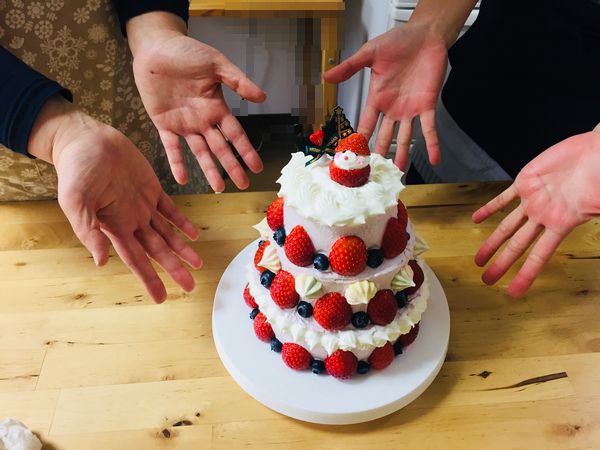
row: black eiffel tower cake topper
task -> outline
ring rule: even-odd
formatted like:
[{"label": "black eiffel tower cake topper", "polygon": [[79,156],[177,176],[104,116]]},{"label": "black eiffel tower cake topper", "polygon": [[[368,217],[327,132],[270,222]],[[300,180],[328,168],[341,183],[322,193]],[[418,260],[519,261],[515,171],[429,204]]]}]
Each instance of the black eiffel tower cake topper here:
[{"label": "black eiffel tower cake topper", "polygon": [[330,117],[322,126],[319,130],[308,137],[301,133],[297,133],[296,140],[297,149],[307,155],[313,158],[307,162],[306,166],[313,164],[326,154],[333,156],[337,145],[340,140],[355,132],[340,106],[336,106],[333,111]]}]

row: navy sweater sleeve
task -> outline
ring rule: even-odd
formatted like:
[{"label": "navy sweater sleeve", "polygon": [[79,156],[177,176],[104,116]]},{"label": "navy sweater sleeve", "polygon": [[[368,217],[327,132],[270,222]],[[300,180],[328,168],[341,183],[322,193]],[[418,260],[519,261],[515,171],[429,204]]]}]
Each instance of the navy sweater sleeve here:
[{"label": "navy sweater sleeve", "polygon": [[16,152],[29,156],[27,149],[28,140],[35,120],[41,108],[52,95],[59,93],[72,102],[71,93],[55,82],[29,67],[4,48],[0,46],[0,99],[0,143]]},{"label": "navy sweater sleeve", "polygon": [[183,19],[187,24],[189,17],[189,0],[113,0],[116,9],[118,14],[122,33],[126,36],[126,24],[129,19],[142,14],[154,11],[162,11],[174,13]]}]

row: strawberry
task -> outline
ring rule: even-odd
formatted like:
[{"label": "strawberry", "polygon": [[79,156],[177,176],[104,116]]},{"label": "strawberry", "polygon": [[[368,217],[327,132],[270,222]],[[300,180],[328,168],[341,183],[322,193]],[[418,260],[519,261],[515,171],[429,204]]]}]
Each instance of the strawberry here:
[{"label": "strawberry", "polygon": [[359,169],[343,169],[337,166],[333,160],[329,167],[330,178],[337,183],[347,187],[359,187],[367,183],[370,173],[370,165]]},{"label": "strawberry", "polygon": [[339,379],[348,379],[354,376],[356,372],[358,364],[358,361],[355,355],[351,351],[337,350],[325,359],[325,366],[328,373],[332,376]]},{"label": "strawberry", "polygon": [[280,270],[275,276],[270,287],[270,295],[274,302],[282,309],[295,307],[300,299],[298,294],[295,289],[295,280],[292,274],[284,270]]},{"label": "strawberry", "polygon": [[397,218],[392,217],[388,220],[382,241],[381,248],[384,254],[385,258],[393,258],[401,254],[405,250],[408,240],[408,235],[406,231],[406,226],[401,223]]},{"label": "strawberry", "polygon": [[401,227],[406,228],[406,227],[408,223],[408,213],[406,208],[402,201],[398,200],[398,204],[397,209],[398,209],[397,216],[398,221]]},{"label": "strawberry", "polygon": [[283,227],[284,208],[284,200],[281,196],[271,203],[267,209],[266,216],[267,222],[272,231],[276,231],[278,228]]},{"label": "strawberry", "polygon": [[244,289],[243,296],[245,302],[250,308],[255,309],[253,308],[258,308],[258,306],[255,300],[252,296],[249,290],[249,284],[247,283]]},{"label": "strawberry", "polygon": [[424,281],[424,275],[423,271],[419,265],[416,260],[412,260],[408,263],[413,271],[413,281],[416,285],[405,290],[408,295],[412,295],[416,293],[419,288],[420,288]]},{"label": "strawberry", "polygon": [[263,313],[259,313],[255,318],[253,324],[255,333],[258,338],[262,341],[267,342],[271,342],[271,339],[275,336],[271,326],[269,322],[268,323],[266,317]]},{"label": "strawberry", "polygon": [[413,326],[413,327],[409,332],[405,334],[400,336],[397,341],[397,345],[399,342],[402,347],[403,348],[413,343],[417,336],[419,331],[419,323],[418,323]]},{"label": "strawberry", "polygon": [[350,322],[352,315],[352,309],[345,299],[340,293],[334,292],[330,292],[319,298],[315,303],[313,309],[313,315],[315,319],[321,326],[327,330],[339,330],[345,327]]},{"label": "strawberry", "polygon": [[351,151],[358,155],[365,156],[369,156],[370,152],[367,140],[365,136],[359,133],[353,133],[347,137],[340,140],[335,150],[337,152]]},{"label": "strawberry", "polygon": [[370,301],[367,307],[367,312],[371,322],[377,325],[387,325],[394,319],[398,308],[395,297],[392,291],[388,289],[378,291]]},{"label": "strawberry", "polygon": [[297,225],[291,230],[290,234],[286,237],[284,246],[285,254],[292,263],[299,266],[307,266],[312,264],[315,251],[314,246],[309,236],[305,230],[301,225]]},{"label": "strawberry", "polygon": [[381,347],[375,348],[369,357],[368,361],[372,368],[377,370],[381,370],[385,368],[390,365],[394,358],[394,349],[391,343],[388,341],[385,345]]},{"label": "strawberry", "polygon": [[262,272],[266,269],[258,265],[264,253],[265,249],[270,243],[270,241],[264,241],[263,243],[258,249],[255,254],[254,258],[254,262],[255,268],[260,272]]},{"label": "strawberry", "polygon": [[334,242],[329,255],[329,259],[332,270],[341,275],[348,276],[354,276],[359,274],[365,269],[368,257],[368,252],[365,243],[358,236],[343,236]]},{"label": "strawberry", "polygon": [[293,343],[284,343],[282,347],[282,357],[285,364],[292,369],[297,370],[303,370],[308,369],[312,360],[311,354],[303,347],[297,344]]}]

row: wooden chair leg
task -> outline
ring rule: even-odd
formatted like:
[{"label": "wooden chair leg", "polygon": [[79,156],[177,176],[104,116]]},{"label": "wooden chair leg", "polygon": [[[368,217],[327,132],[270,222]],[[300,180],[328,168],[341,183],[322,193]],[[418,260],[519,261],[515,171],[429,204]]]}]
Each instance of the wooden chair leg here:
[{"label": "wooden chair leg", "polygon": [[[322,59],[321,64],[322,75],[329,69],[339,63],[340,59],[340,50],[339,46],[340,38],[340,18],[336,17],[324,18],[320,19],[320,25],[321,37],[320,35]],[[337,102],[337,85],[328,83],[323,80],[321,82],[322,99],[316,111],[317,127],[324,122],[331,113]]]}]

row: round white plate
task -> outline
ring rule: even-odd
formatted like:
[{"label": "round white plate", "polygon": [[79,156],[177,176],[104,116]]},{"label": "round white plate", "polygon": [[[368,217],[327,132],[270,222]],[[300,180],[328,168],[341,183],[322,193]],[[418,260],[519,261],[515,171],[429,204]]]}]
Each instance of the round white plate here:
[{"label": "round white plate", "polygon": [[422,318],[417,339],[382,372],[371,370],[368,374],[355,376],[352,380],[341,381],[327,375],[316,375],[309,371],[300,372],[289,369],[281,359],[281,355],[270,350],[270,345],[257,339],[254,334],[252,321],[249,317],[250,310],[244,302],[242,295],[246,283],[245,267],[252,259],[258,243],[253,242],[238,254],[226,269],[217,287],[213,310],[212,326],[216,348],[223,363],[236,382],[250,395],[268,407],[282,414],[304,421],[323,424],[352,424],[376,419],[397,411],[418,397],[432,382],[442,366],[447,351],[450,327],[450,319],[447,300],[439,281],[431,269],[426,265],[431,294],[427,309]]}]

